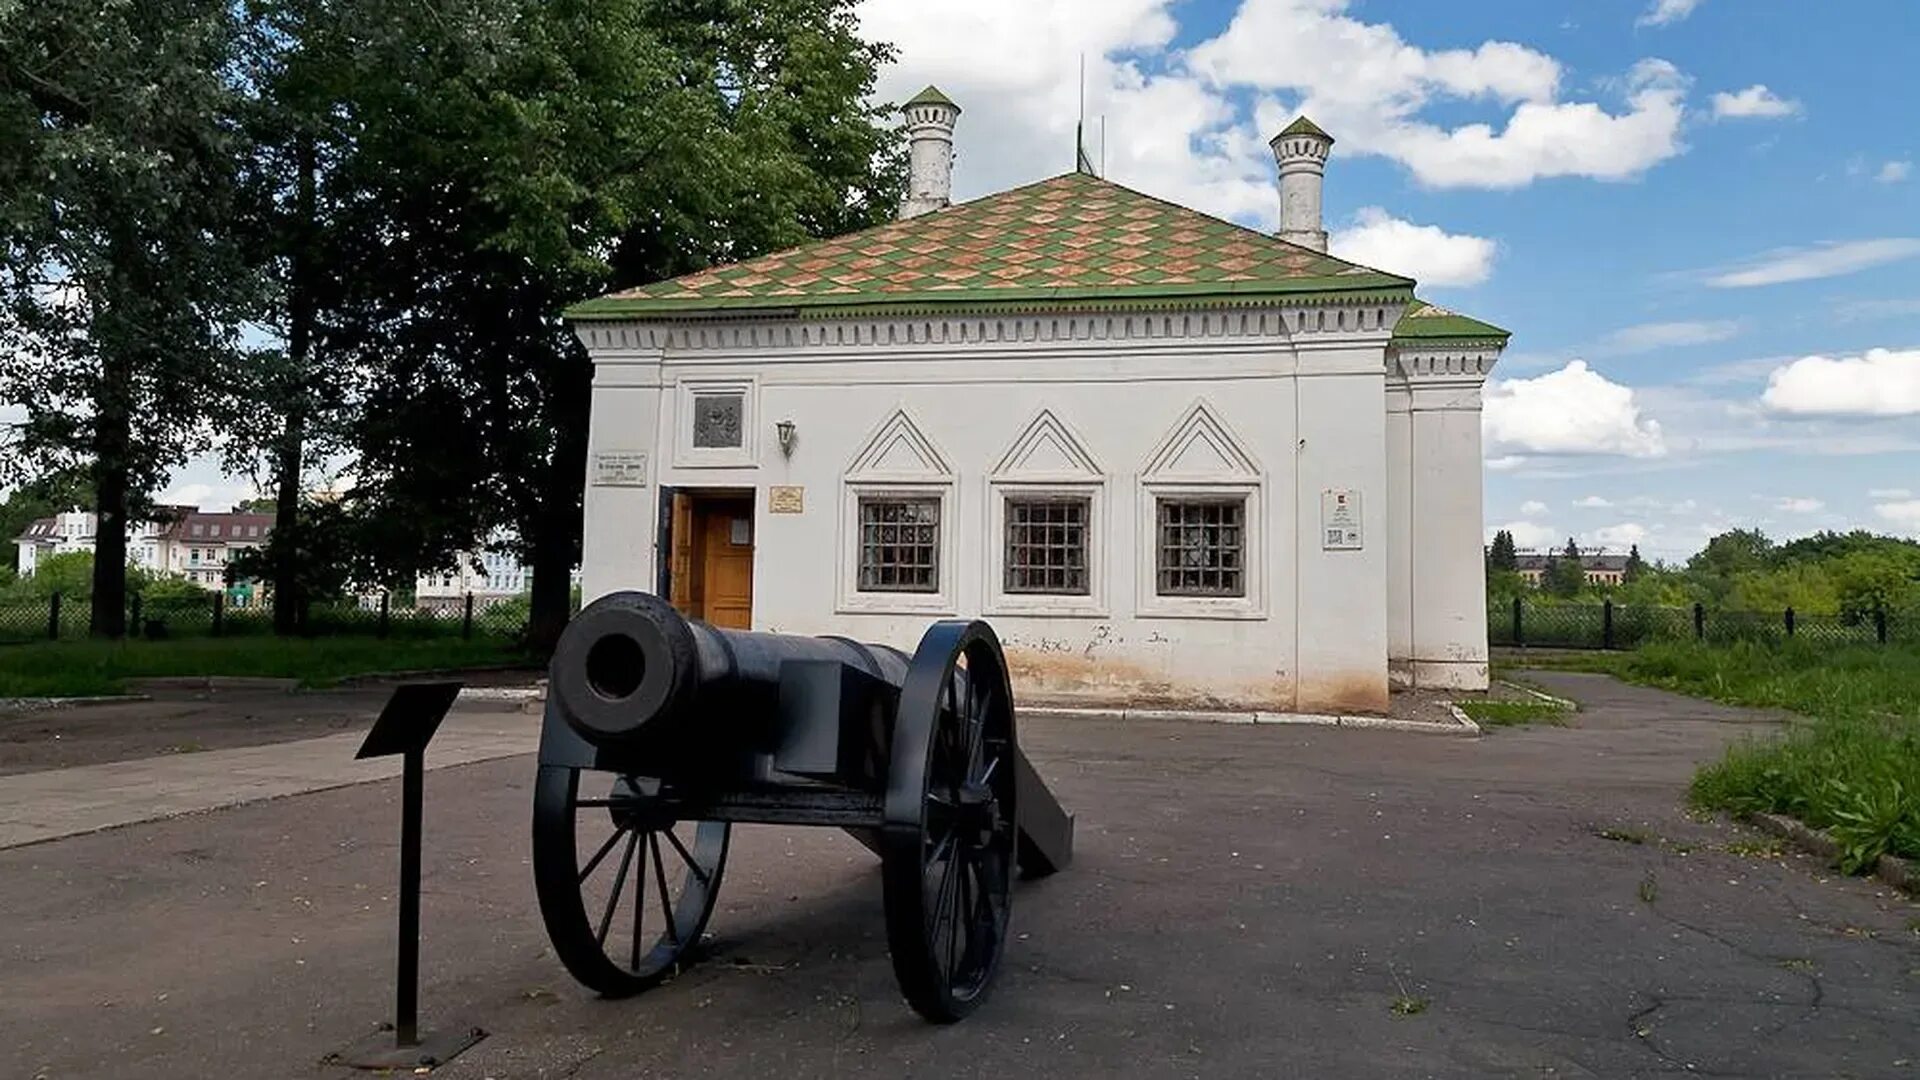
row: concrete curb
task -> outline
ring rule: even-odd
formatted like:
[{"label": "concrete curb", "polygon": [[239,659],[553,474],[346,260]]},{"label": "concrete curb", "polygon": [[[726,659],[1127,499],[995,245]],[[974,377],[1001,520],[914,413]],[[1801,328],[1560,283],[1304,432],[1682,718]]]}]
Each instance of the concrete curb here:
[{"label": "concrete curb", "polygon": [[[1827,859],[1837,859],[1841,847],[1832,837],[1797,820],[1783,815],[1761,813],[1748,816],[1747,820],[1758,828],[1788,841],[1811,853]],[[1875,867],[1875,876],[1887,884],[1908,892],[1920,891],[1920,872],[1916,872],[1914,861],[1891,855],[1881,855]]]},{"label": "concrete curb", "polygon": [[244,690],[293,692],[299,688],[300,681],[295,677],[213,676],[164,676],[129,678],[121,681],[136,693],[145,694],[186,691]]},{"label": "concrete curb", "polygon": [[1368,716],[1245,711],[1176,710],[1145,708],[1099,708],[1052,706],[1028,706],[1019,708],[1019,714],[1054,719],[1098,719],[1132,721],[1163,721],[1236,724],[1309,726],[1400,731],[1414,733],[1463,736],[1481,735],[1480,727],[1455,708],[1454,715],[1461,725]]},{"label": "concrete curb", "polygon": [[0,698],[0,713],[41,711],[87,705],[144,702],[153,700],[148,694],[121,694],[66,697],[36,697]]},{"label": "concrete curb", "polygon": [[1458,724],[1471,729],[1474,735],[1480,735],[1484,733],[1480,725],[1455,703],[1446,701],[1445,705]]},{"label": "concrete curb", "polygon": [[1538,700],[1568,711],[1578,711],[1578,703],[1569,699],[1559,697],[1526,685],[1503,679],[1497,681],[1502,685],[1529,695]]}]

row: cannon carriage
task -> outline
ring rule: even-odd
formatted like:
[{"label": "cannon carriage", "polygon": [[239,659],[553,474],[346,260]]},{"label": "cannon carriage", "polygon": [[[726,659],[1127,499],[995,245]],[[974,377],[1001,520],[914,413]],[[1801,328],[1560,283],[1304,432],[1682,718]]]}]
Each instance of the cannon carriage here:
[{"label": "cannon carriage", "polygon": [[563,965],[584,985],[610,997],[644,991],[695,958],[723,878],[733,822],[840,827],[881,857],[887,939],[897,980],[910,1006],[930,1020],[949,1023],[970,1013],[989,991],[1007,942],[1013,879],[1053,873],[1071,858],[1072,822],[1020,752],[1006,661],[992,629],[984,621],[948,620],[932,624],[913,655],[848,640],[725,630],[687,620],[658,596],[628,591],[597,599],[570,622],[554,654],[540,744],[533,827],[535,889],[550,938]]}]

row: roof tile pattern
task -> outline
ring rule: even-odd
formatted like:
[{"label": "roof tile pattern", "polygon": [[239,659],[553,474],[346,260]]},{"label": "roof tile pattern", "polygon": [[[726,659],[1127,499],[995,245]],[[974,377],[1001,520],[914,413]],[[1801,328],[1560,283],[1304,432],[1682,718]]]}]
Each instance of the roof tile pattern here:
[{"label": "roof tile pattern", "polygon": [[627,317],[708,309],[785,308],[913,303],[1032,301],[1411,289],[1411,280],[1361,267],[1076,171],[903,221],[587,301],[568,313],[577,317]]}]

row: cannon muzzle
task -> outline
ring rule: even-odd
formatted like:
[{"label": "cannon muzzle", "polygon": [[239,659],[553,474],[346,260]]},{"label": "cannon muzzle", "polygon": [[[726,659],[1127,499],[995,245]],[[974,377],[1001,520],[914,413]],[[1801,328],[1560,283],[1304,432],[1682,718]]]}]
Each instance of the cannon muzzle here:
[{"label": "cannon muzzle", "polygon": [[771,717],[779,690],[780,667],[785,661],[822,660],[846,664],[898,688],[909,659],[894,649],[840,639],[725,630],[690,621],[659,596],[637,592],[618,592],[599,598],[582,610],[563,631],[550,664],[548,690],[571,728],[595,746],[618,746],[685,734],[694,727],[748,722],[751,717]]}]

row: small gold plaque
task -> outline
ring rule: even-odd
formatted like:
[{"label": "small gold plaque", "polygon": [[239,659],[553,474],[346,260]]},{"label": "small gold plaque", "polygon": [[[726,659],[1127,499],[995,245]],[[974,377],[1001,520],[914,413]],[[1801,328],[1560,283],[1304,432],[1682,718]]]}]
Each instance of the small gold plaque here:
[{"label": "small gold plaque", "polygon": [[773,486],[769,488],[768,504],[769,512],[775,514],[798,514],[803,512],[804,494],[804,486]]}]

